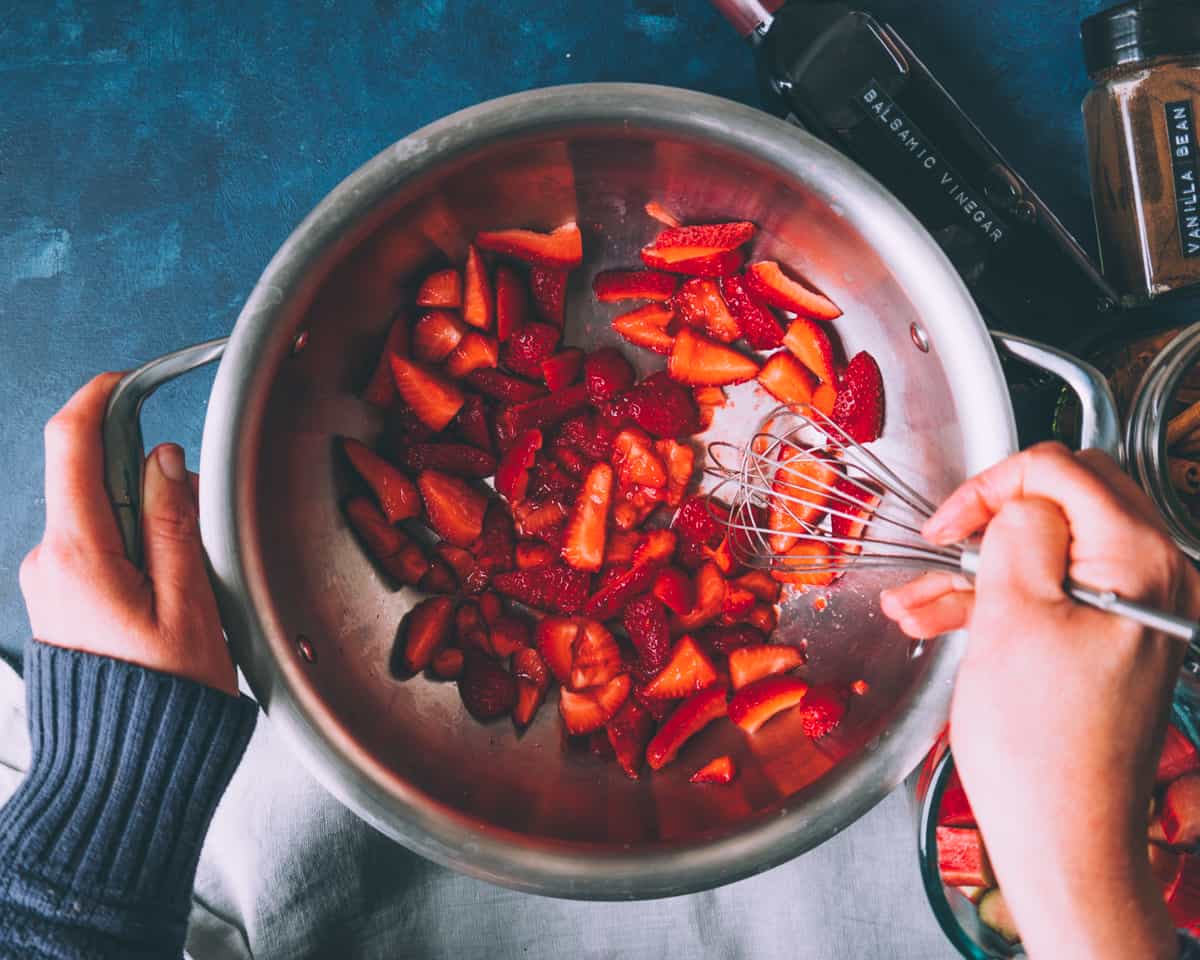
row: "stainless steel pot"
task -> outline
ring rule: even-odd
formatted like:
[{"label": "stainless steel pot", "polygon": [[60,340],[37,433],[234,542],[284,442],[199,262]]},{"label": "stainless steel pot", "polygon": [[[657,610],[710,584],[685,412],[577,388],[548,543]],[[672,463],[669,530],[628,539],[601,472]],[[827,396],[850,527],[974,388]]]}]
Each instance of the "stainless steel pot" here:
[{"label": "stainless steel pot", "polygon": [[[832,295],[846,312],[836,326],[848,352],[870,348],[887,383],[887,427],[879,452],[911,475],[927,477],[932,499],[1015,449],[1013,414],[994,346],[967,291],[932,239],[883,188],[840,155],[807,134],[756,110],[700,94],[662,87],[598,84],[532,91],[464,110],[400,140],[346,179],[299,226],[267,267],[239,317],[212,390],[201,457],[201,524],[229,641],[249,684],[302,763],[338,798],[381,831],[431,859],[481,878],[537,893],[580,898],[651,898],[713,887],[768,868],[817,845],[862,815],[915,767],[944,726],[961,640],[955,635],[916,649],[877,612],[877,591],[904,578],[903,572],[858,571],[837,586],[824,613],[801,595],[782,611],[780,639],[807,642],[811,677],[844,685],[862,677],[870,683],[834,736],[813,744],[784,716],[748,739],[730,724],[711,729],[686,747],[679,762],[637,783],[589,756],[563,750],[553,698],[521,739],[506,725],[480,726],[465,715],[453,685],[392,679],[387,666],[397,624],[417,594],[386,588],[348,531],[338,507],[349,485],[331,451],[338,434],[372,440],[382,428],[380,415],[357,398],[403,288],[440,257],[459,261],[476,229],[515,225],[546,229],[575,218],[584,229],[586,263],[571,279],[568,341],[587,346],[617,341],[608,326],[614,309],[593,303],[588,292],[596,270],[638,263],[637,250],[655,233],[641,206],[652,198],[696,221],[750,219],[761,228],[754,254],[783,260]],[[219,342],[184,351],[135,374],[114,401],[109,433],[112,489],[133,535],[142,461],[135,414],[144,394],[165,376],[220,352]],[[753,386],[738,390],[712,430],[723,440],[745,439],[756,421]],[[696,789],[686,775],[720,751],[734,753],[742,773],[726,790]],[[1089,380],[1070,360],[1014,340],[1014,348]],[[1102,430],[1112,413],[1099,392],[1092,397]]]}]

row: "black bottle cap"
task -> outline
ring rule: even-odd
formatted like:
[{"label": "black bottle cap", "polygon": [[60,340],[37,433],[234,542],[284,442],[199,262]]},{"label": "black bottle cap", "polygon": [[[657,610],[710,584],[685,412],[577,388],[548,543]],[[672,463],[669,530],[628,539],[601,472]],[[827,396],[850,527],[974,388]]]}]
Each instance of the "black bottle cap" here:
[{"label": "black bottle cap", "polygon": [[1093,75],[1119,65],[1142,62],[1161,56],[1180,56],[1200,52],[1200,4],[1193,0],[1135,0],[1102,11],[1083,20],[1081,27],[1085,63],[1088,73]]}]

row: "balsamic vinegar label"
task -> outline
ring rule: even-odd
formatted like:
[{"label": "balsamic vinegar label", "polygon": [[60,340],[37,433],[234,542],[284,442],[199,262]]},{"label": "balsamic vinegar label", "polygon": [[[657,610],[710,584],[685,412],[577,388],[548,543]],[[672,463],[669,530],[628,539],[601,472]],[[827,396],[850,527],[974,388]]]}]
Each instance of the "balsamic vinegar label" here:
[{"label": "balsamic vinegar label", "polygon": [[1197,150],[1192,102],[1186,100],[1166,103],[1164,107],[1172,162],[1174,192],[1179,231],[1181,253],[1186,258],[1200,257],[1200,197],[1198,193]]}]

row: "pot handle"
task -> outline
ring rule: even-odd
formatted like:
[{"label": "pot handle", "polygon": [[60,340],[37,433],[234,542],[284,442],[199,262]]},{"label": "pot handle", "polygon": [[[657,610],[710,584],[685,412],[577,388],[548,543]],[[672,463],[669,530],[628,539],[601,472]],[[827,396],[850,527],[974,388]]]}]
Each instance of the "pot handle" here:
[{"label": "pot handle", "polygon": [[102,425],[105,477],[109,498],[114,510],[127,558],[137,567],[142,567],[141,501],[145,454],[140,419],[141,405],[159,386],[183,374],[221,358],[229,338],[223,337],[185,348],[154,359],[123,376],[109,397]]},{"label": "pot handle", "polygon": [[1065,381],[1078,398],[1082,411],[1080,449],[1097,448],[1107,453],[1120,463],[1124,464],[1124,448],[1115,399],[1106,379],[1094,366],[1054,347],[1016,335],[995,331],[991,336],[1010,354],[1034,366],[1056,375]]}]

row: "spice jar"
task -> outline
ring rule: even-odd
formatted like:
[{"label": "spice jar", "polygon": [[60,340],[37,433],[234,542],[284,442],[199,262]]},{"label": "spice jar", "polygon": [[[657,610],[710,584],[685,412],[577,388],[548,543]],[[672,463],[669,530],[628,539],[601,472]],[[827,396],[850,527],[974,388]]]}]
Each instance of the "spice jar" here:
[{"label": "spice jar", "polygon": [[1200,116],[1200,6],[1192,0],[1145,0],[1113,7],[1083,20],[1082,34],[1086,67],[1095,84],[1083,102],[1094,210],[1104,273],[1130,306],[1200,283],[1200,160],[1194,123]]}]

